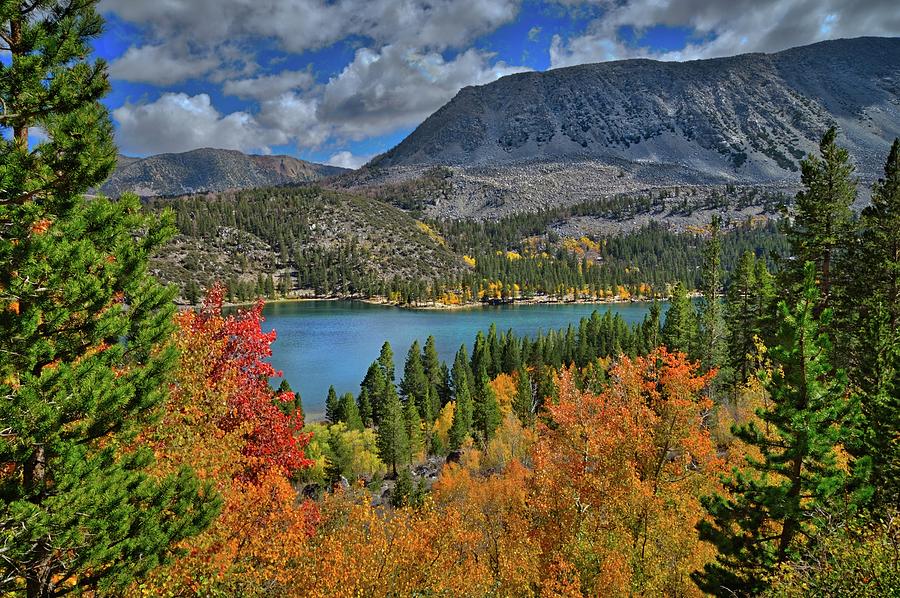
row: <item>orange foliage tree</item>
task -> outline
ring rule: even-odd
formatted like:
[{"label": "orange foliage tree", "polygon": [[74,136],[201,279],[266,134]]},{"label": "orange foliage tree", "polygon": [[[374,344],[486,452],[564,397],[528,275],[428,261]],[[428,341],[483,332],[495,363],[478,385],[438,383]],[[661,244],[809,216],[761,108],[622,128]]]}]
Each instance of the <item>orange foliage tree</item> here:
[{"label": "orange foliage tree", "polygon": [[261,305],[225,318],[221,312],[222,288],[213,288],[201,312],[185,311],[177,316],[179,334],[175,335],[181,356],[170,398],[162,420],[142,439],[154,448],[160,475],[189,462],[201,478],[214,483],[223,503],[221,514],[204,533],[181,544],[182,557],[158,570],[131,591],[137,595],[250,595],[283,591],[299,564],[294,558],[294,546],[313,534],[319,511],[312,502],[299,502],[288,476],[311,463],[302,452],[310,437],[300,432],[304,423],[299,413],[283,413],[277,402],[294,400],[290,393],[276,393],[269,387],[269,378],[277,374],[266,361],[274,335],[261,333]]},{"label": "orange foliage tree", "polygon": [[[623,358],[611,369],[609,386],[598,395],[577,390],[570,371],[564,371],[559,378],[559,402],[547,406],[550,425],[542,426],[534,455],[533,496],[532,503],[535,533],[540,542],[545,572],[559,571],[564,578],[544,581],[549,586],[574,587],[589,594],[616,595],[632,593],[693,594],[698,592],[687,575],[712,557],[709,548],[700,543],[693,528],[702,513],[698,497],[716,484],[721,467],[704,421],[713,405],[700,394],[712,375],[698,375],[696,364],[689,363],[682,354],[671,354],[662,347],[645,358]],[[577,583],[570,576],[577,570]]]}]

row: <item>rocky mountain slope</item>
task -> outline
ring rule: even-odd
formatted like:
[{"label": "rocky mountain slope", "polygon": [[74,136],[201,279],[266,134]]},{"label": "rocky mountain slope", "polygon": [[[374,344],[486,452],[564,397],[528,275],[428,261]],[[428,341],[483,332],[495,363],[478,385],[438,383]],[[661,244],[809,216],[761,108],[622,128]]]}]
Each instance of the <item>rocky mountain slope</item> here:
[{"label": "rocky mountain slope", "polygon": [[465,265],[461,257],[448,250],[445,241],[431,229],[402,210],[374,199],[312,187],[304,188],[269,188],[154,199],[147,204],[150,209],[174,208],[180,233],[152,258],[151,266],[161,280],[178,284],[183,298],[192,281],[201,288],[207,288],[215,281],[252,286],[260,276],[280,279],[287,275],[292,284],[304,290],[313,289],[310,279],[330,281],[326,290],[318,289],[320,295],[358,293],[363,286],[374,288],[393,279],[413,281],[420,277],[429,279],[464,271]]},{"label": "rocky mountain slope", "polygon": [[120,156],[118,165],[112,176],[102,187],[103,192],[113,196],[130,191],[144,197],[205,192],[211,192],[311,182],[346,172],[341,168],[312,163],[287,156],[247,155],[237,151],[205,148],[183,153],[158,155],[142,158]]},{"label": "rocky mountain slope", "polygon": [[449,167],[443,190],[422,199],[435,216],[482,217],[592,199],[597,196],[667,185],[760,184],[791,187],[799,182],[799,159],[816,148],[819,137],[831,124],[840,127],[840,142],[850,150],[863,181],[876,177],[893,137],[900,136],[900,38],[859,38],[818,43],[773,54],[749,54],[726,58],[685,62],[627,60],[507,76],[484,86],[464,88],[395,148],[342,179],[343,186],[361,188],[422,178],[439,165]]}]

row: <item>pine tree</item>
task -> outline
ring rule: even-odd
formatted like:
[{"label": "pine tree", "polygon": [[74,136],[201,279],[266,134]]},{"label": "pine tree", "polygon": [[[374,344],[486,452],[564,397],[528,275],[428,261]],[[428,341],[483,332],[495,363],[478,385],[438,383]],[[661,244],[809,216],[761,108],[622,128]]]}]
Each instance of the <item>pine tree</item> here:
[{"label": "pine tree", "polygon": [[900,140],[894,140],[885,167],[885,176],[874,185],[871,205],[864,210],[860,222],[860,240],[858,250],[851,256],[855,282],[852,295],[853,309],[858,315],[854,331],[852,380],[860,397],[862,417],[850,450],[856,458],[855,469],[874,489],[876,506],[893,503],[900,494],[900,444],[897,439],[900,428]]},{"label": "pine tree", "polygon": [[397,481],[390,496],[391,507],[398,508],[409,506],[411,497],[414,492],[414,488],[411,471],[408,466],[404,466],[397,477]]},{"label": "pine tree", "polygon": [[472,383],[472,375],[469,368],[464,345],[457,353],[452,372],[455,404],[454,419],[451,430],[451,448],[457,449],[471,433],[473,424],[474,414]]},{"label": "pine tree", "polygon": [[383,343],[377,362],[381,368],[385,379],[389,384],[393,384],[395,380],[395,372],[392,347],[388,341]]},{"label": "pine tree", "polygon": [[[389,386],[394,386],[388,384],[385,378],[384,371],[378,361],[375,361],[369,368],[365,377],[361,385],[361,399],[364,393],[369,402],[372,422],[377,426],[380,421],[383,410],[383,405],[385,400],[389,393]],[[360,411],[362,413],[363,409],[361,404]]]},{"label": "pine tree", "polygon": [[811,155],[801,162],[801,181],[804,189],[797,193],[792,223],[787,231],[794,267],[785,268],[788,286],[803,281],[805,262],[814,262],[821,290],[821,309],[831,304],[834,281],[838,278],[833,270],[834,265],[846,249],[851,233],[852,215],[850,207],[856,198],[856,182],[853,178],[854,169],[850,162],[847,150],[839,147],[836,142],[836,130],[833,126],[825,134],[820,143],[820,158]]},{"label": "pine tree", "polygon": [[[144,426],[154,420],[167,396],[168,374],[176,359],[171,343],[174,289],[162,288],[148,272],[147,257],[175,232],[170,212],[154,219],[142,213],[137,197],[128,195],[115,202],[103,198],[85,199],[83,193],[99,187],[115,166],[116,155],[108,113],[99,101],[109,88],[105,62],[90,62],[89,42],[101,33],[102,23],[93,1],[3,0],[0,16],[5,58],[0,67],[1,121],[10,134],[0,138],[0,392],[1,461],[6,469],[0,487],[0,586],[7,593],[45,597],[93,590],[113,594],[169,557],[175,543],[202,530],[216,514],[218,499],[187,470],[159,479],[146,474],[154,456],[148,448],[129,449]],[[44,139],[29,147],[29,132],[39,125]]]},{"label": "pine tree", "polygon": [[[710,237],[703,249],[703,261],[701,287],[703,296],[701,300],[699,317],[700,331],[701,364],[706,372],[722,367],[726,360],[725,327],[721,291],[721,245],[720,232],[721,222],[718,216],[712,218]],[[708,386],[708,391],[713,394],[718,384],[714,379]]]},{"label": "pine tree", "polygon": [[415,458],[423,452],[425,446],[424,441],[422,427],[422,419],[415,404],[411,401],[407,400],[404,407],[404,423],[408,440],[409,454],[409,462],[412,463]]},{"label": "pine tree", "polygon": [[672,293],[671,301],[662,330],[662,339],[666,347],[671,351],[683,352],[692,358],[695,354],[694,349],[697,333],[697,323],[695,313],[683,284],[679,282],[675,286]]},{"label": "pine tree", "polygon": [[502,419],[496,395],[490,384],[490,380],[484,367],[482,367],[477,377],[476,387],[474,395],[474,426],[486,442],[491,439]]},{"label": "pine tree", "polygon": [[377,431],[377,444],[379,455],[384,463],[390,468],[395,477],[398,472],[398,466],[409,462],[410,457],[409,440],[407,433],[403,407],[396,392],[389,392]]},{"label": "pine tree", "polygon": [[340,403],[334,387],[333,385],[329,387],[325,403],[325,418],[330,424],[334,424],[340,421],[339,415]]},{"label": "pine tree", "polygon": [[362,430],[364,426],[355,400],[352,393],[346,393],[339,398],[337,414],[338,421],[344,422],[349,430]]},{"label": "pine tree", "polygon": [[374,426],[372,414],[372,407],[369,390],[363,387],[357,399],[357,406],[360,417],[364,427],[369,427]]},{"label": "pine tree", "polygon": [[726,309],[727,318],[729,323],[728,334],[729,362],[736,382],[741,385],[748,380],[751,374],[751,356],[755,351],[755,337],[760,335],[760,314],[757,310],[758,306],[757,299],[756,260],[752,252],[747,251],[742,256],[732,275],[727,294]]},{"label": "pine tree", "polygon": [[530,426],[534,421],[534,391],[530,377],[527,371],[524,367],[520,367],[517,374],[517,389],[513,404],[513,410],[524,426]]},{"label": "pine tree", "polygon": [[642,324],[641,331],[645,350],[649,352],[658,347],[662,344],[661,315],[661,307],[658,301],[654,300],[650,307],[649,312]]},{"label": "pine tree", "polygon": [[436,348],[436,344],[434,336],[429,336],[426,341],[423,351],[422,363],[424,368],[425,374],[429,382],[436,390],[439,389],[442,382],[441,362]]},{"label": "pine tree", "polygon": [[404,368],[404,375],[400,384],[401,392],[407,401],[412,401],[417,407],[421,416],[430,424],[432,420],[432,415],[429,390],[430,384],[423,366],[418,342],[414,341],[408,353]]},{"label": "pine tree", "polygon": [[716,545],[719,552],[716,561],[694,577],[701,589],[714,594],[756,594],[764,589],[766,576],[797,553],[798,544],[814,536],[812,521],[816,511],[845,488],[846,475],[837,462],[835,447],[847,438],[844,423],[851,406],[846,396],[846,380],[842,372],[834,370],[827,360],[831,342],[821,328],[827,327],[830,310],[824,311],[819,319],[815,314],[820,303],[815,264],[808,263],[798,303],[790,309],[784,301],[779,305],[782,321],[778,336],[779,344],[771,350],[774,371],[766,381],[772,407],[758,413],[764,425],[762,429],[754,423],[734,430],[739,439],[760,449],[762,460],[747,458],[751,472],[736,471],[725,484],[731,498],[719,496],[706,497],[703,502],[713,521],[704,521],[698,526],[701,538]]}]

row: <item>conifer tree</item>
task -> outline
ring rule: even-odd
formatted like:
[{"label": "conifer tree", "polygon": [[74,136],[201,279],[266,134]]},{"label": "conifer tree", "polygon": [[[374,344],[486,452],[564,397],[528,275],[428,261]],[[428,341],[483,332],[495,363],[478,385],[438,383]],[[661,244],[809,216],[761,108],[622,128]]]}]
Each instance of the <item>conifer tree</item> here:
[{"label": "conifer tree", "polygon": [[422,426],[422,419],[415,404],[411,401],[407,400],[404,407],[404,423],[408,440],[409,454],[409,462],[412,463],[415,457],[421,454],[425,447]]},{"label": "conifer tree", "polygon": [[[701,300],[699,317],[700,329],[700,354],[702,367],[707,371],[722,367],[725,362],[726,347],[725,342],[725,326],[721,290],[721,241],[720,236],[721,220],[717,215],[712,218],[710,237],[703,249],[703,264],[701,278],[701,289],[703,296]],[[709,392],[713,393],[718,384],[714,379],[708,387]]]},{"label": "conifer tree", "polygon": [[697,332],[697,323],[695,313],[683,284],[679,281],[673,289],[671,301],[662,330],[662,339],[668,349],[673,352],[678,351],[686,354],[690,357],[694,356],[694,349]]},{"label": "conifer tree", "polygon": [[357,399],[357,406],[360,417],[364,427],[369,427],[374,426],[372,415],[372,406],[368,389],[363,387]]},{"label": "conifer tree", "polygon": [[752,252],[747,251],[742,256],[732,275],[727,294],[726,309],[727,318],[729,323],[728,332],[729,362],[737,384],[745,383],[751,375],[751,356],[756,348],[754,338],[760,334],[759,324],[761,315],[757,310],[759,306],[757,302],[756,260]]},{"label": "conifer tree", "polygon": [[[376,359],[370,366],[361,384],[361,400],[364,394],[368,401],[373,423],[377,426],[380,421],[383,410],[383,405],[386,398],[389,393],[389,385],[385,378],[384,370]],[[361,404],[360,408],[361,414],[363,409]]]},{"label": "conifer tree", "polygon": [[[134,447],[137,434],[159,414],[168,389],[168,374],[176,358],[171,343],[174,289],[163,288],[148,272],[147,257],[174,232],[170,213],[157,218],[145,216],[136,197],[128,195],[115,202],[102,198],[86,199],[82,194],[101,185],[116,164],[109,114],[99,101],[110,89],[103,60],[91,61],[89,43],[104,27],[93,0],[3,0],[0,4],[0,28],[5,59],[0,64],[0,98],[2,102],[0,150],[0,416],[0,458],[5,471],[0,482],[0,591],[37,597],[96,591],[113,594],[169,557],[175,543],[202,530],[214,517],[218,502],[187,469],[159,479],[145,473],[153,460],[152,450]],[[28,138],[40,126],[42,140]]]},{"label": "conifer tree", "polygon": [[862,418],[850,450],[857,459],[856,472],[865,475],[874,488],[876,505],[883,506],[900,496],[900,372],[900,140],[894,140],[885,167],[885,176],[874,185],[871,205],[864,210],[860,222],[860,239],[858,250],[852,255],[854,278],[853,309],[859,314],[854,329],[852,380],[860,397]]},{"label": "conifer tree", "polygon": [[708,565],[695,578],[700,588],[713,594],[756,594],[765,589],[766,577],[780,564],[795,556],[799,543],[808,541],[816,534],[812,522],[816,512],[846,487],[846,475],[838,464],[835,449],[847,437],[844,422],[851,407],[846,395],[846,379],[842,372],[833,369],[828,360],[830,341],[821,328],[827,327],[830,310],[823,311],[820,319],[816,315],[820,300],[814,263],[808,263],[799,299],[792,309],[784,302],[779,305],[782,321],[778,335],[778,345],[772,349],[773,371],[764,384],[770,394],[771,408],[757,412],[765,426],[759,427],[753,422],[734,431],[738,438],[760,449],[761,459],[748,458],[749,471],[735,471],[725,485],[731,498],[719,496],[706,497],[703,503],[713,519],[699,524],[701,538],[714,544],[719,552],[716,562]]},{"label": "conifer tree", "polygon": [[851,235],[852,215],[850,207],[856,198],[856,182],[853,177],[854,167],[850,164],[848,151],[836,144],[836,130],[833,126],[825,134],[820,142],[820,157],[810,155],[801,162],[801,181],[803,188],[796,197],[792,222],[787,231],[794,266],[785,268],[788,285],[803,282],[804,264],[811,261],[815,264],[821,291],[821,309],[831,304],[834,282],[838,278],[833,268],[846,248]]},{"label": "conifer tree", "polygon": [[414,341],[409,350],[404,368],[404,375],[400,385],[401,391],[406,400],[414,403],[425,421],[431,423],[432,414],[429,389],[430,385],[423,366],[418,341]]},{"label": "conifer tree", "polygon": [[654,300],[650,307],[649,312],[642,324],[641,331],[643,338],[645,350],[648,352],[660,346],[662,342],[661,332],[661,307],[658,301]]},{"label": "conifer tree", "polygon": [[486,442],[491,439],[502,419],[496,395],[490,384],[490,380],[483,366],[477,376],[476,386],[473,403],[474,427]]},{"label": "conifer tree", "polygon": [[435,337],[431,334],[427,339],[423,351],[422,362],[428,382],[437,390],[443,382],[441,368],[441,362],[436,347]]},{"label": "conifer tree", "polygon": [[532,424],[534,420],[534,391],[530,377],[527,371],[524,367],[520,367],[517,374],[517,386],[516,393],[513,404],[513,409],[516,414],[524,426],[528,426]]},{"label": "conifer tree", "polygon": [[329,387],[325,403],[325,417],[328,422],[332,424],[336,423],[340,421],[339,414],[340,407],[339,400],[333,385]]},{"label": "conifer tree", "polygon": [[384,408],[377,431],[377,445],[380,458],[391,470],[395,477],[398,472],[398,466],[408,463],[410,458],[410,449],[403,407],[396,392],[390,392],[384,404]]},{"label": "conifer tree", "polygon": [[382,346],[377,362],[381,368],[385,379],[389,384],[393,384],[395,380],[395,371],[393,353],[392,348],[389,342],[385,341]]},{"label": "conifer tree", "polygon": [[454,413],[454,423],[459,420],[458,430],[462,433],[462,440],[471,433],[473,422],[473,377],[469,367],[464,345],[457,353],[452,372],[452,378],[456,407]]},{"label": "conifer tree", "polygon": [[346,393],[339,398],[337,417],[339,421],[344,422],[349,430],[362,430],[364,426],[355,400],[352,393]]}]

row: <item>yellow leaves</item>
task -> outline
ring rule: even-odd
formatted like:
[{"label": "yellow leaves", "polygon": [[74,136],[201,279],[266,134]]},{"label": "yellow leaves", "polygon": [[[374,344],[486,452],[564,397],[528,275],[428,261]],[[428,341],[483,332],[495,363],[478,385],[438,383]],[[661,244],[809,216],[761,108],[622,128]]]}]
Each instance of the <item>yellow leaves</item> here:
[{"label": "yellow leaves", "polygon": [[517,391],[516,384],[516,380],[511,376],[502,372],[495,379],[489,382],[496,395],[497,399],[502,411],[509,412],[511,408],[512,401]]},{"label": "yellow leaves", "polygon": [[477,262],[475,258],[468,255],[464,255],[462,259],[465,264],[470,268],[474,269],[476,267],[477,263]]},{"label": "yellow leaves", "polygon": [[442,408],[434,423],[432,431],[436,439],[438,439],[440,446],[446,447],[449,446],[449,431],[452,426],[455,410],[455,402],[450,401]]},{"label": "yellow leaves", "polygon": [[20,315],[20,304],[18,300],[12,300],[7,305],[7,309],[11,312],[16,315]]},{"label": "yellow leaves", "polygon": [[424,222],[420,221],[416,221],[417,228],[421,231],[427,235],[437,243],[442,246],[446,245],[445,239],[438,233],[432,229],[429,225]]}]

